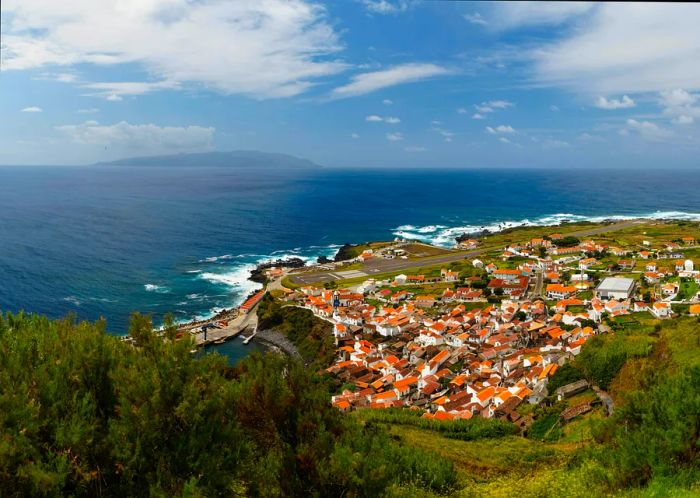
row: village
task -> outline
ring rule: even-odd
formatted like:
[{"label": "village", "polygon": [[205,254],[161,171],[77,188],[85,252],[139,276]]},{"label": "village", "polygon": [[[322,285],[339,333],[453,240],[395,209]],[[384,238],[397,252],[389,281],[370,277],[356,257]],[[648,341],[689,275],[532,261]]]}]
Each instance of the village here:
[{"label": "village", "polygon": [[[331,282],[321,286],[305,285],[285,292],[284,300],[290,305],[306,308],[316,316],[331,323],[338,355],[327,371],[343,383],[340,393],[332,397],[332,404],[344,413],[360,408],[404,407],[424,411],[423,417],[438,420],[469,419],[474,417],[499,418],[524,426],[532,421],[520,415],[520,404],[540,404],[549,394],[563,398],[589,387],[585,382],[560,387],[555,394],[548,392],[547,383],[556,370],[579,354],[583,345],[595,335],[608,333],[610,321],[627,315],[666,319],[681,313],[700,315],[700,274],[691,256],[699,249],[695,238],[687,235],[677,240],[645,240],[619,248],[593,238],[582,240],[555,232],[523,242],[416,274],[399,273],[387,278],[368,278],[360,283]],[[356,261],[398,257],[406,241],[396,241],[377,250],[367,249],[357,256]],[[459,241],[458,249],[474,249],[482,243],[475,238]]]}]

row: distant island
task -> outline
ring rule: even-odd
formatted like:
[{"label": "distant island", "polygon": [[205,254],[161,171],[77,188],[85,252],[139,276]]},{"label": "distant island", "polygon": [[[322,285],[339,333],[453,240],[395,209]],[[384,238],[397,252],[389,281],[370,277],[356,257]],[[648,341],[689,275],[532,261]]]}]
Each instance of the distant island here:
[{"label": "distant island", "polygon": [[127,166],[160,167],[164,166],[173,167],[225,167],[248,168],[283,169],[295,170],[300,169],[314,169],[322,167],[309,160],[286,154],[244,150],[225,152],[221,151],[197,153],[185,153],[166,155],[149,156],[126,158],[113,161],[95,163],[94,166]]}]

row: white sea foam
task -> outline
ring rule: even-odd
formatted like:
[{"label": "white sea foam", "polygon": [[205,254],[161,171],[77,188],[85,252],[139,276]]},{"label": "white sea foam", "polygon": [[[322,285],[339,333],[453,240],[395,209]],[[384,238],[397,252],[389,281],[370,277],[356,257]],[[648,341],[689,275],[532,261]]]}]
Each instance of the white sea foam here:
[{"label": "white sea foam", "polygon": [[144,286],[145,290],[149,292],[164,293],[169,293],[170,289],[164,286],[160,286],[155,284],[147,283],[148,284],[144,284]]},{"label": "white sea foam", "polygon": [[429,225],[425,226],[403,225],[395,228],[392,232],[395,236],[411,240],[417,240],[445,247],[449,247],[455,245],[455,237],[465,233],[476,233],[486,230],[492,233],[501,231],[511,228],[526,226],[555,226],[567,221],[577,221],[602,222],[607,220],[622,221],[632,219],[668,219],[692,221],[700,221],[700,213],[690,213],[679,211],[658,211],[653,213],[621,215],[586,216],[569,213],[557,213],[540,217],[535,219],[507,220],[481,225],[465,225],[450,227],[446,227],[442,225]]},{"label": "white sea foam", "polygon": [[82,303],[77,297],[73,296],[66,296],[68,297],[64,297],[62,300],[70,303],[76,306],[81,306]]}]

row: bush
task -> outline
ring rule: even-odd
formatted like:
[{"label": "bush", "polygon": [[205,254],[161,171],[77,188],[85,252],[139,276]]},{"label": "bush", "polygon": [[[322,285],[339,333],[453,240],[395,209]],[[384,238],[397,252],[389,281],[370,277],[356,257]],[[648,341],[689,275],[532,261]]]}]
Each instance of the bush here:
[{"label": "bush", "polygon": [[139,344],[135,347],[105,333],[105,323],[75,323],[71,320],[51,321],[40,316],[0,315],[0,496],[378,496],[399,485],[432,492],[448,492],[457,482],[451,461],[406,448],[381,432],[363,426],[330,406],[326,385],[299,362],[277,355],[255,353],[232,369],[220,355],[192,356],[190,339],[174,342],[154,335],[150,319],[136,314],[129,329]]}]

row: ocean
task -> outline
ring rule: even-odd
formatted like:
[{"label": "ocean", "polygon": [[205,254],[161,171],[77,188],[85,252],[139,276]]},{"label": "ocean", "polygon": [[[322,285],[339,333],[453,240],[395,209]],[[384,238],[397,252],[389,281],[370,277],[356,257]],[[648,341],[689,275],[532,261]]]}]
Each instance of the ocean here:
[{"label": "ocean", "polygon": [[[60,317],[72,312],[81,319],[107,318],[109,332],[124,335],[130,313],[135,310],[152,315],[157,324],[169,310],[180,320],[211,316],[220,309],[237,305],[251,291],[261,286],[248,280],[249,271],[259,262],[293,255],[312,262],[320,255],[332,257],[342,243],[408,237],[447,246],[461,233],[486,228],[497,230],[508,226],[550,224],[572,220],[638,217],[700,219],[700,175],[690,171],[571,170],[321,169],[296,172],[204,167],[6,167],[0,167],[0,310],[24,310]],[[245,355],[244,347],[228,346],[230,356]]]}]

